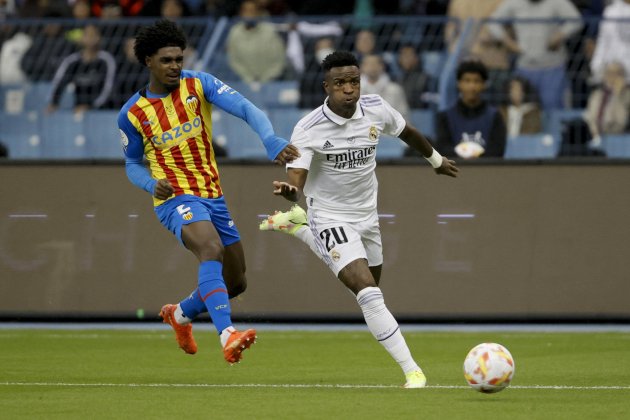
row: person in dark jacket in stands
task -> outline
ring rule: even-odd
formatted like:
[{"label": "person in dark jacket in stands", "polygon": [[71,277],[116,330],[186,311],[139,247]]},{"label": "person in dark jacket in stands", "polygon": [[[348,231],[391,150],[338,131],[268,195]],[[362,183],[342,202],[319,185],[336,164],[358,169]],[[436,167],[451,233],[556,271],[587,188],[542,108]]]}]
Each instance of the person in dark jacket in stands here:
[{"label": "person in dark jacket in stands", "polygon": [[52,88],[51,99],[47,109],[48,113],[56,111],[65,88],[72,82],[75,87],[74,93],[75,97],[74,112],[80,113],[90,109],[97,109],[103,107],[109,99],[114,83],[116,72],[116,65],[114,57],[108,52],[100,48],[100,30],[94,25],[87,25],[83,31],[81,42],[82,46],[81,50],[66,57],[61,63],[52,82]]},{"label": "person in dark jacket in stands", "polygon": [[487,103],[482,96],[488,76],[487,68],[479,61],[469,61],[461,62],[457,69],[457,88],[459,92],[459,98],[453,106],[437,114],[436,127],[437,142],[436,149],[444,156],[456,156],[467,159],[481,157],[503,157],[506,144],[506,128],[503,118],[498,110]]}]

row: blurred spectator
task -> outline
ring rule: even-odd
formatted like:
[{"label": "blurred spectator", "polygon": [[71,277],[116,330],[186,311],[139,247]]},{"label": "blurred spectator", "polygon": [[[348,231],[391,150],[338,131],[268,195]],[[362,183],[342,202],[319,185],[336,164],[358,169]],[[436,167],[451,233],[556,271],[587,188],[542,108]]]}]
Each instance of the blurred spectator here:
[{"label": "blurred spectator", "polygon": [[467,159],[481,156],[488,157],[502,157],[505,151],[506,137],[506,130],[504,121],[499,111],[483,100],[482,96],[488,75],[485,66],[479,61],[464,61],[457,67],[457,87],[460,97],[455,105],[437,114],[436,123],[436,131],[437,135],[436,148],[442,155],[450,157],[457,156]]},{"label": "blurred spectator", "polygon": [[70,13],[68,2],[67,0],[25,0],[22,2],[18,2],[19,6],[19,16],[22,18],[37,18],[60,17],[68,17]]},{"label": "blurred spectator", "polygon": [[577,32],[567,40],[566,45],[568,52],[567,71],[571,89],[570,106],[573,108],[585,108],[586,106],[588,95],[591,89],[592,79],[590,68],[590,63],[592,59],[600,20],[602,16],[604,5],[602,0],[571,0],[581,14],[584,25],[581,30]]},{"label": "blurred spectator", "polygon": [[20,64],[25,54],[32,45],[32,38],[28,35],[21,32],[17,32],[10,38],[3,43],[0,52],[0,85],[15,84],[27,82],[27,75],[23,72]]},{"label": "blurred spectator", "polygon": [[0,0],[0,21],[4,21],[8,18],[15,16],[17,14],[16,1],[14,0]]},{"label": "blurred spectator", "polygon": [[[503,41],[504,45],[511,51],[519,55],[516,65],[516,73],[528,79],[537,89],[544,110],[563,108],[563,98],[567,82],[566,73],[567,50],[564,44],[566,39],[581,29],[580,13],[569,0],[505,0],[493,14],[491,18],[502,19],[544,19],[549,20],[544,22],[517,22],[512,25],[516,36],[515,38],[499,24],[492,24],[488,27],[495,38]],[[560,18],[566,19],[563,23],[557,23]]]},{"label": "blurred spectator", "polygon": [[354,1],[315,1],[293,0],[287,0],[290,9],[297,15],[343,15],[352,14],[354,7]]},{"label": "blurred spectator", "polygon": [[[90,17],[90,5],[88,0],[76,0],[72,6],[72,17],[76,20],[80,22]],[[78,45],[83,35],[83,27],[78,27],[68,30],[66,33],[65,38],[70,41]]]},{"label": "blurred spectator", "polygon": [[400,112],[403,117],[407,120],[409,119],[409,108],[403,88],[397,83],[393,82],[385,70],[385,65],[382,59],[379,55],[372,54],[370,55],[365,55],[361,61],[361,94],[378,94],[394,108]]},{"label": "blurred spectator", "polygon": [[[625,69],[626,78],[630,78],[630,0],[618,0],[605,8],[603,15],[604,19],[613,19],[601,23],[594,53],[591,63],[591,70],[596,80],[601,81],[603,77],[604,68],[607,63],[614,61],[621,63]],[[625,19],[624,21],[614,20],[615,19]]]},{"label": "blurred spectator", "polygon": [[176,0],[172,1],[168,0],[147,0],[141,14],[144,16],[160,16],[168,19],[173,20],[186,16],[190,16],[192,14],[187,3],[182,0]]},{"label": "blurred spectator", "polygon": [[76,44],[68,41],[65,37],[66,34],[61,24],[54,22],[44,24],[42,30],[36,32],[33,37],[33,41],[30,48],[26,51],[21,63],[22,69],[29,79],[34,82],[43,81],[50,81],[64,58],[76,50]]},{"label": "blurred spectator", "polygon": [[371,30],[364,29],[357,32],[355,36],[354,43],[354,48],[353,52],[359,62],[361,62],[364,56],[376,53],[376,39],[375,35]]},{"label": "blurred spectator", "polygon": [[375,34],[373,31],[366,29],[362,29],[357,32],[354,38],[353,54],[357,57],[357,59],[360,63],[365,55],[379,54],[380,55],[385,65],[385,69],[390,75],[399,76],[396,74],[397,66],[395,55],[389,51],[380,51],[377,47],[377,39]]},{"label": "blurred spectator", "polygon": [[422,99],[428,84],[429,76],[423,72],[420,60],[415,48],[411,45],[404,45],[399,49],[398,56],[398,64],[400,71],[398,81],[402,87],[406,97],[408,104],[411,108],[421,108],[426,107],[426,102]]},{"label": "blurred spectator", "polygon": [[84,28],[80,51],[67,56],[62,62],[56,73],[52,83],[52,97],[47,110],[49,112],[53,112],[57,109],[62,95],[65,89],[70,83],[74,83],[75,112],[82,112],[91,108],[100,108],[108,101],[113,87],[116,70],[116,64],[112,55],[100,48],[100,33],[97,27],[93,25],[89,25]]},{"label": "blurred spectator", "polygon": [[249,0],[245,0],[241,5],[239,16],[242,20],[234,25],[229,32],[227,40],[227,51],[229,64],[233,71],[245,82],[266,82],[279,78],[282,74],[286,65],[285,46],[283,41],[276,31],[274,25],[268,22],[261,21],[262,16],[256,2]]},{"label": "blurred spectator", "polygon": [[134,52],[134,37],[124,40],[124,53],[122,58],[117,64],[115,83],[111,97],[112,101],[112,108],[116,109],[122,107],[128,98],[148,84],[146,68],[138,62]]},{"label": "blurred spectator", "polygon": [[532,134],[542,132],[542,116],[540,107],[536,100],[535,92],[527,80],[520,77],[515,77],[506,83],[506,95],[508,98],[508,103],[500,107],[500,111],[507,127],[507,135],[511,138],[516,137],[522,134]]},{"label": "blurred spectator", "polygon": [[315,23],[301,21],[296,23],[282,24],[277,24],[276,27],[278,31],[287,30],[287,57],[297,75],[301,75],[305,71],[306,63],[305,64],[307,54],[305,54],[302,41],[302,37],[307,39],[310,38],[336,37],[342,35],[343,31],[339,24],[335,22]]},{"label": "blurred spectator", "polygon": [[123,16],[137,16],[142,10],[144,6],[144,0],[91,0],[91,14],[96,17],[110,18],[117,18]]},{"label": "blurred spectator", "polygon": [[[411,15],[436,15],[443,16],[446,14],[449,0],[400,0],[399,10],[404,14]],[[468,0],[473,2],[478,0]]]},{"label": "blurred spectator", "polygon": [[[503,43],[493,38],[490,34],[488,24],[482,22],[475,32],[473,40],[467,40],[470,44],[469,51],[471,56],[481,61],[488,70],[487,95],[491,103],[497,104],[505,101],[503,88],[510,76],[510,58],[509,53]],[[478,21],[491,17],[498,7],[504,0],[451,0],[448,7],[448,16],[459,21],[449,21],[446,26],[445,35],[449,50],[452,53],[459,40],[460,30],[467,18],[472,18]]]},{"label": "blurred spectator", "polygon": [[[186,5],[180,0],[161,0],[160,15],[164,18],[175,21],[183,17],[188,16],[189,12]],[[190,27],[187,26],[182,28],[186,34],[186,35],[189,40],[189,44],[184,51],[184,68],[193,68],[198,58],[198,54],[191,41],[190,40]]]},{"label": "blurred spectator", "polygon": [[324,73],[321,64],[325,57],[335,51],[334,44],[332,38],[325,37],[318,40],[314,45],[314,52],[306,64],[306,68],[300,79],[300,93],[299,108],[314,108],[322,104],[326,98],[326,94],[323,88]]},{"label": "blurred spectator", "polygon": [[599,148],[602,142],[600,136],[608,134],[620,134],[628,131],[630,118],[630,87],[626,80],[627,76],[624,66],[619,62],[612,62],[605,66],[603,77],[603,85],[593,91],[589,97],[587,108],[583,116],[588,126],[592,139],[590,145],[595,148]]}]

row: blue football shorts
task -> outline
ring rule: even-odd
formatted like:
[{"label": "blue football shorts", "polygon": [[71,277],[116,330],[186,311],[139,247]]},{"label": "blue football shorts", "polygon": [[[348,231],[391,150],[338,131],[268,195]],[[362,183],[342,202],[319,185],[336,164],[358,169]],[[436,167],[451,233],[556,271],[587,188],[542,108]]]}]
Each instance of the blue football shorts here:
[{"label": "blue football shorts", "polygon": [[223,246],[227,246],[240,241],[240,235],[227,208],[224,197],[216,198],[204,198],[191,195],[180,195],[168,200],[154,209],[160,222],[178,238],[180,242],[184,245],[181,236],[182,226],[199,221],[211,221],[215,227],[221,239]]}]

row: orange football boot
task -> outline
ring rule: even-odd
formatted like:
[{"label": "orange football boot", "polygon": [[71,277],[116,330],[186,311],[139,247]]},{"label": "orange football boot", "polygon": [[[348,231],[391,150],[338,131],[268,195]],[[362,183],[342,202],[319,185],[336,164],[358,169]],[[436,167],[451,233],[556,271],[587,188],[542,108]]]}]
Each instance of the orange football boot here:
[{"label": "orange football boot", "polygon": [[247,349],[253,344],[254,344],[257,337],[255,329],[248,329],[242,332],[236,330],[232,332],[227,341],[223,349],[224,357],[227,362],[231,364],[239,362],[242,357],[242,352]]},{"label": "orange football boot", "polygon": [[162,308],[159,314],[162,318],[164,323],[170,324],[175,332],[178,345],[182,349],[189,354],[195,354],[197,351],[197,345],[192,334],[192,323],[184,325],[178,324],[175,319],[174,315],[177,305],[171,304],[165,304]]}]

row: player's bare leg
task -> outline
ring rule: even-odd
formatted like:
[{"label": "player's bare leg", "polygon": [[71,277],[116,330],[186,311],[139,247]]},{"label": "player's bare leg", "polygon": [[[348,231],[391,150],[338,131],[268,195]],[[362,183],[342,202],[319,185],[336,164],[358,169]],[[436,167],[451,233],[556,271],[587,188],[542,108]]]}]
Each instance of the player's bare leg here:
[{"label": "player's bare leg", "polygon": [[245,291],[247,287],[246,270],[246,265],[243,247],[241,240],[225,247],[223,262],[223,277],[225,281],[230,299],[231,299],[239,295]]},{"label": "player's bare leg", "polygon": [[372,274],[373,271],[380,276],[380,270],[375,267],[368,267],[367,260],[363,259],[357,259],[348,264],[339,272],[338,277],[356,296],[357,301],[360,306],[369,329],[373,335],[377,339],[400,366],[405,374],[406,380],[404,388],[423,388],[426,384],[426,377],[413,358],[401,332],[397,322],[385,305],[382,293],[377,284]]}]

